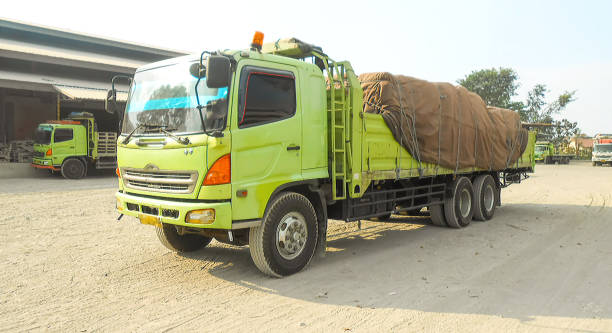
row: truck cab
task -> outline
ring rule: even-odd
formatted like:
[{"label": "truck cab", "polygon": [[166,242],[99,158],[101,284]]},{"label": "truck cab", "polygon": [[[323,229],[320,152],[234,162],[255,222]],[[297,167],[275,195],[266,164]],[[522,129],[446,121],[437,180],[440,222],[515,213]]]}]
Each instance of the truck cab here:
[{"label": "truck cab", "polygon": [[612,136],[608,139],[601,139],[596,142],[593,146],[592,161],[593,166],[600,166],[606,164],[612,165]]},{"label": "truck cab", "polygon": [[536,142],[535,149],[534,153],[536,162],[544,162],[546,158],[550,155],[552,155],[552,151],[554,150],[552,143],[546,142]]},{"label": "truck cab", "polygon": [[82,163],[80,159],[75,163],[70,160],[87,154],[86,128],[80,122],[69,120],[65,121],[49,121],[39,125],[35,131],[34,150],[32,166],[41,169],[47,169],[53,172],[61,172],[69,178],[81,178],[85,168],[76,163]]}]

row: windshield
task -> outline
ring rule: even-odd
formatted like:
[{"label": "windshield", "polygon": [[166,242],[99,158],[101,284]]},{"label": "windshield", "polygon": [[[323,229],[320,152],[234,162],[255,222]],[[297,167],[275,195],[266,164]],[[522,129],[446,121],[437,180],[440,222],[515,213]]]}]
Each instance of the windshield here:
[{"label": "windshield", "polygon": [[51,140],[51,135],[53,130],[52,126],[44,125],[40,125],[40,126],[36,128],[34,136],[34,142],[38,144],[49,144]]},{"label": "windshield", "polygon": [[[156,126],[163,126],[168,131],[178,134],[191,134],[200,133],[204,131],[197,105],[195,90],[197,79],[190,74],[189,67],[195,62],[186,62],[157,68],[136,73],[132,87],[129,100],[124,117],[122,133],[129,133],[140,124],[144,124]],[[227,111],[227,103],[228,87],[211,89],[206,86],[205,77],[198,84],[198,92],[200,103],[203,107],[202,115],[206,120],[206,131],[217,130],[222,130],[225,126]],[[144,127],[135,134],[147,132]]]},{"label": "windshield", "polygon": [[600,144],[594,146],[594,152],[603,153],[608,153],[612,152],[612,144]]},{"label": "windshield", "polygon": [[547,150],[547,146],[545,145],[536,145],[535,148],[535,152],[543,152]]}]

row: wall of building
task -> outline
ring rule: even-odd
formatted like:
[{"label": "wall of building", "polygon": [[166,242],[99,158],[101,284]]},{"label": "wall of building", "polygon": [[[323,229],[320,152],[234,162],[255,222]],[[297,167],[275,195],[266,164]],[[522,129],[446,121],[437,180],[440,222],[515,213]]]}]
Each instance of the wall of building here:
[{"label": "wall of building", "polygon": [[2,122],[2,126],[0,126],[0,142],[5,143],[16,140],[29,140],[33,138],[33,133],[38,124],[47,120],[56,119],[57,103],[56,94],[52,93],[24,91],[25,90],[2,89],[3,91],[0,95],[0,122]]}]

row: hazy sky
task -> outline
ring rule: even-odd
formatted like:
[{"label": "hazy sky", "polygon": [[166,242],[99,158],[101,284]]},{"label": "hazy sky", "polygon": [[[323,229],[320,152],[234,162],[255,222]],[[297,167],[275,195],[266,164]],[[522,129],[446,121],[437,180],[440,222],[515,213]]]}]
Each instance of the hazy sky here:
[{"label": "hazy sky", "polygon": [[583,131],[591,135],[600,132],[612,132],[612,109],[609,100],[612,87],[612,1],[538,1],[534,0],[504,1],[382,1],[244,1],[125,1],[98,1],[4,1],[0,17],[160,47],[192,52],[204,50],[248,47],[254,30],[265,32],[265,42],[287,37],[296,37],[319,46],[335,60],[350,60],[357,73],[373,71],[388,71],[434,81],[454,82],[474,70],[501,66],[513,68],[519,74],[521,86],[519,95],[514,99],[524,99],[528,90],[538,83],[548,85],[550,101],[565,90],[577,90],[577,98],[561,116],[577,122]]}]

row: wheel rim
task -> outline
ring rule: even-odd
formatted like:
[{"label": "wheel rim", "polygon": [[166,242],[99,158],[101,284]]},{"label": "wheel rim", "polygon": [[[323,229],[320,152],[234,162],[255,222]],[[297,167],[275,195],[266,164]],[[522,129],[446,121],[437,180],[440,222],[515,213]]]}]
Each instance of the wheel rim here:
[{"label": "wheel rim", "polygon": [[460,213],[463,218],[467,218],[470,212],[471,206],[471,196],[468,190],[464,188],[460,193],[459,198],[459,205]]},{"label": "wheel rim", "polygon": [[494,192],[492,186],[491,187],[490,185],[485,187],[484,196],[484,206],[486,211],[488,212],[492,210],[494,205]]},{"label": "wheel rim", "polygon": [[282,218],[278,225],[276,235],[276,246],[279,253],[284,259],[290,260],[299,256],[304,249],[306,244],[308,234],[306,221],[303,215],[297,212],[290,212]]}]

